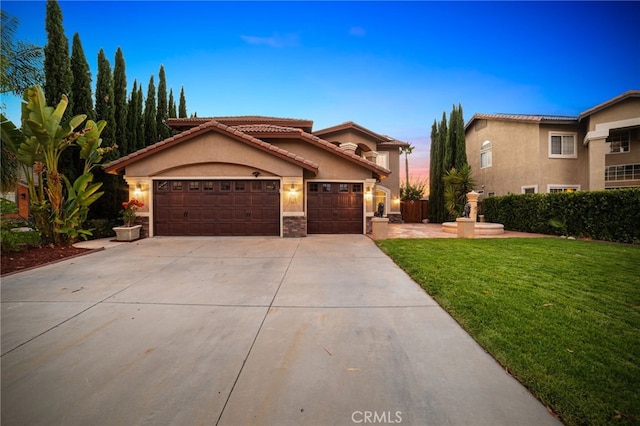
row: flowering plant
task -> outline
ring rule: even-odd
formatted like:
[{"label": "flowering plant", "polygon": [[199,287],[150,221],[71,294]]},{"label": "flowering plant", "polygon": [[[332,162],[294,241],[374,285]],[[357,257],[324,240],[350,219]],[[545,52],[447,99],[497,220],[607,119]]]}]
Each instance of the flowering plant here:
[{"label": "flowering plant", "polygon": [[130,200],[122,203],[123,209],[122,213],[122,217],[124,222],[124,225],[129,227],[134,225],[134,222],[136,217],[136,213],[137,209],[144,206],[144,203],[135,199]]}]

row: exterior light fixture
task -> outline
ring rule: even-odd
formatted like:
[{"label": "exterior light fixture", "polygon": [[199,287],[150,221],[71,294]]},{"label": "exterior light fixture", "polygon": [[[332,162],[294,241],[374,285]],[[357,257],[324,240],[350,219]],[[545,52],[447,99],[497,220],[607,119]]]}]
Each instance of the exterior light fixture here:
[{"label": "exterior light fixture", "polygon": [[259,171],[256,171],[252,172],[252,174],[256,179],[259,175],[260,176],[261,173]]}]

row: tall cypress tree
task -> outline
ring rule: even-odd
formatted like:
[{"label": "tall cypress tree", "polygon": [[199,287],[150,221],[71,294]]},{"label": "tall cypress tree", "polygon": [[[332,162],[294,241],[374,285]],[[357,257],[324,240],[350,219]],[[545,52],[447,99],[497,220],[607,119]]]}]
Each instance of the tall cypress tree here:
[{"label": "tall cypress tree", "polygon": [[172,89],[170,89],[169,96],[168,106],[169,110],[168,111],[168,117],[175,118],[177,117],[177,112],[176,105]]},{"label": "tall cypress tree", "polygon": [[141,149],[145,147],[146,143],[144,118],[143,111],[143,105],[144,99],[142,87],[141,83],[138,87],[138,91],[136,94],[136,114],[138,117],[138,122],[139,122],[136,142],[136,146],[135,150]]},{"label": "tall cypress tree", "polygon": [[130,143],[127,130],[127,86],[124,56],[120,47],[118,47],[115,57],[113,80],[114,113],[115,135],[118,141],[120,155],[125,155],[130,152]]},{"label": "tall cypress tree", "polygon": [[[101,135],[105,146],[118,145],[116,137],[116,128],[114,108],[114,99],[113,76],[110,64],[102,48],[98,54],[98,70],[96,84],[96,96],[95,111],[97,120],[105,120],[107,123]],[[119,201],[123,198],[119,188],[119,177],[105,173],[101,168],[95,168],[95,179],[103,183],[104,195],[96,202],[91,214],[93,218],[100,217],[100,218],[109,217],[113,218],[118,216],[119,208]],[[105,155],[105,160],[107,161],[119,158],[120,152],[118,148],[112,152]]]},{"label": "tall cypress tree", "polygon": [[448,125],[446,131],[446,140],[444,148],[444,152],[443,165],[444,171],[449,171],[453,167],[454,167],[456,155],[456,135],[455,135],[457,119],[457,113],[455,105],[453,105],[452,110],[449,116],[449,120]]},{"label": "tall cypress tree", "polygon": [[[47,101],[53,105],[57,105],[63,94],[68,96],[71,90],[72,76],[69,53],[69,43],[67,38],[64,33],[62,14],[61,10],[56,0],[47,0],[46,9],[46,20],[45,24],[47,35],[47,43],[44,49],[45,56],[44,61],[45,82],[43,87]],[[73,106],[69,104],[66,111],[73,111]]]},{"label": "tall cypress tree", "polygon": [[[70,66],[72,74],[72,83],[69,95],[71,109],[70,116],[74,116],[80,114],[86,114],[88,119],[94,120],[95,116],[91,84],[91,72],[84,53],[79,34],[75,32],[72,43],[72,52],[70,62]],[[72,160],[74,167],[73,172],[73,176],[66,176],[71,180],[83,174],[84,162],[79,155],[79,147],[69,147],[72,154]]]},{"label": "tall cypress tree", "polygon": [[136,104],[137,100],[137,80],[134,80],[133,86],[128,103],[127,112],[127,138],[128,142],[126,149],[122,151],[122,155],[127,155],[138,149],[137,144],[140,122],[140,117],[137,113],[138,109]]},{"label": "tall cypress tree", "polygon": [[446,219],[446,213],[444,205],[444,184],[443,177],[444,173],[445,155],[448,136],[448,130],[446,114],[443,112],[442,120],[439,122],[435,121],[432,127],[431,138],[430,179],[429,211],[430,221],[434,223],[443,223]]},{"label": "tall cypress tree", "polygon": [[152,74],[149,81],[147,97],[145,101],[144,120],[144,126],[145,146],[148,146],[158,142],[158,136],[156,116],[156,108],[155,91],[154,78]]},{"label": "tall cypress tree", "polygon": [[75,33],[73,38],[71,59],[72,83],[69,99],[70,97],[72,108],[71,115],[86,114],[88,119],[94,120],[95,116],[91,83],[92,82],[91,73],[82,45],[79,34]]},{"label": "tall cypress tree", "polygon": [[159,72],[159,80],[157,94],[156,124],[158,135],[158,140],[162,140],[171,136],[170,128],[166,124],[166,119],[168,115],[167,94],[166,77],[164,68],[161,64]]},{"label": "tall cypress tree", "polygon": [[[47,35],[47,43],[44,49],[44,72],[45,80],[43,88],[48,104],[57,105],[63,95],[69,96],[71,91],[72,74],[69,53],[69,43],[64,31],[62,13],[56,0],[47,0],[46,8],[45,27]],[[76,176],[74,161],[74,150],[68,149],[62,152],[59,162],[59,171],[73,181]],[[74,108],[70,98],[69,103],[65,112],[64,118],[69,118]]]},{"label": "tall cypress tree", "polygon": [[181,88],[181,89],[179,101],[178,112],[178,117],[181,118],[187,118],[187,110],[186,101],[184,93],[184,87]]},{"label": "tall cypress tree", "polygon": [[466,152],[466,146],[463,111],[461,104],[459,104],[457,109],[456,136],[456,155],[455,159],[454,164],[457,170],[461,170],[463,166],[468,164]]},{"label": "tall cypress tree", "polygon": [[[103,144],[109,146],[117,144],[116,135],[116,127],[114,111],[114,99],[113,78],[110,64],[102,48],[98,55],[98,70],[96,86],[96,96],[95,111],[97,120],[105,120],[107,123],[102,133]],[[118,158],[119,154],[116,150],[109,154],[109,159],[113,159]]]}]

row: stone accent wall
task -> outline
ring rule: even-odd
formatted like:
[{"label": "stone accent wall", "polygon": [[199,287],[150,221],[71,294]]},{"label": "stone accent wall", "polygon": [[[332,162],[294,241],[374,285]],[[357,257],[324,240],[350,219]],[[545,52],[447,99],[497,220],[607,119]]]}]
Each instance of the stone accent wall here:
[{"label": "stone accent wall", "polygon": [[404,223],[403,219],[401,214],[388,214],[387,217],[389,219],[389,223]]},{"label": "stone accent wall", "polygon": [[283,219],[283,237],[290,238],[307,237],[307,218],[304,216],[284,216]]},{"label": "stone accent wall", "polygon": [[147,216],[143,217],[139,216],[137,216],[135,222],[136,225],[142,225],[142,227],[140,231],[140,238],[148,238],[149,236],[149,217]]},{"label": "stone accent wall", "polygon": [[373,232],[372,223],[372,217],[366,217],[366,234],[370,234]]}]

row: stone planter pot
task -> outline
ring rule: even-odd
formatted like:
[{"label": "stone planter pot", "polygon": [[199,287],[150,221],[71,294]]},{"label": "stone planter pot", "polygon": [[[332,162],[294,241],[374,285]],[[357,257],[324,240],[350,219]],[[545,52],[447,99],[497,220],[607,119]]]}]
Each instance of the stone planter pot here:
[{"label": "stone planter pot", "polygon": [[111,228],[116,232],[116,241],[132,241],[140,238],[140,231],[143,225],[137,225],[133,226],[124,226]]}]

